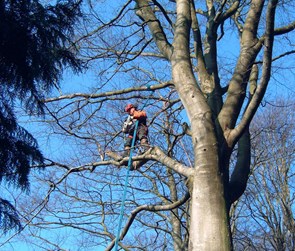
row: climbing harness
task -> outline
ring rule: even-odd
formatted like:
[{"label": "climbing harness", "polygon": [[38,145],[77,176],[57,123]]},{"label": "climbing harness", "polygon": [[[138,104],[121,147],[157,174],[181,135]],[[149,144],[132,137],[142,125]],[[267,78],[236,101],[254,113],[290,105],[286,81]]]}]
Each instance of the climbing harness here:
[{"label": "climbing harness", "polygon": [[[125,179],[124,188],[123,198],[122,198],[120,214],[118,229],[115,242],[115,251],[119,250],[118,249],[118,244],[120,236],[122,226],[123,218],[124,213],[126,196],[130,170],[131,170],[132,162],[132,157],[135,144],[137,131],[139,122],[138,123],[138,119],[135,123],[135,126],[132,141],[129,157],[128,162],[128,166],[126,175]],[[143,106],[141,110],[143,110],[147,104],[150,98],[154,91],[155,90],[151,90],[151,86],[149,85],[148,84],[147,89],[151,91],[151,93],[146,101]]]}]

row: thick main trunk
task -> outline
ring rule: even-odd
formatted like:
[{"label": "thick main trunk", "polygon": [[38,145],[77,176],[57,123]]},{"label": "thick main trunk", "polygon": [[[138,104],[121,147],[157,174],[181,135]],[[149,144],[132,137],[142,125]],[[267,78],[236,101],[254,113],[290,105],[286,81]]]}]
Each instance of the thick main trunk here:
[{"label": "thick main trunk", "polygon": [[218,168],[218,163],[216,160],[216,153],[208,149],[206,154],[208,159],[206,165],[201,164],[196,166],[191,193],[191,217],[190,234],[189,251],[201,251],[205,250],[220,251],[224,250],[225,251],[231,250],[231,241],[225,200],[224,195],[223,180],[219,172],[217,172]]},{"label": "thick main trunk", "polygon": [[230,234],[224,193],[223,180],[221,176],[219,168],[218,147],[212,116],[212,111],[208,105],[204,96],[198,86],[191,66],[189,43],[191,19],[190,15],[191,11],[190,0],[179,0],[177,3],[177,19],[175,27],[175,33],[173,45],[174,50],[171,56],[172,73],[174,84],[187,113],[190,122],[195,159],[194,172],[190,178],[191,208],[189,247],[189,251],[227,251],[231,249]]},{"label": "thick main trunk", "polygon": [[193,176],[191,178],[191,210],[190,233],[189,250],[192,251],[211,251],[231,250],[231,246],[230,229],[229,229],[223,180],[219,168],[218,147],[213,124],[211,111],[199,89],[198,89],[193,75],[188,66],[187,62],[177,62],[173,65],[175,85],[186,110],[190,121],[195,158],[195,168]]}]

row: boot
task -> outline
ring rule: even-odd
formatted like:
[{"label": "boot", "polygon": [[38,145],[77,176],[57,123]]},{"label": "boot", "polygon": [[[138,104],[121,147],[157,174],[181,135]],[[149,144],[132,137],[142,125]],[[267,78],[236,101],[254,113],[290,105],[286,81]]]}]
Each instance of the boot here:
[{"label": "boot", "polygon": [[146,138],[142,138],[140,141],[140,144],[144,151],[145,153],[149,148],[150,150],[150,146],[147,139]]},{"label": "boot", "polygon": [[130,149],[132,149],[128,146],[124,148],[124,152],[122,157],[125,158],[125,157],[129,157],[130,153]]}]

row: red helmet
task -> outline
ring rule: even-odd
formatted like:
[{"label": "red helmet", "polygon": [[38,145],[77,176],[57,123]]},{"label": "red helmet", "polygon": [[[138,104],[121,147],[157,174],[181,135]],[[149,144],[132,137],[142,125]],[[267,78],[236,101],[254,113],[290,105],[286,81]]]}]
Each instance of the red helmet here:
[{"label": "red helmet", "polygon": [[125,112],[129,112],[130,109],[135,107],[131,104],[127,104],[125,108]]}]

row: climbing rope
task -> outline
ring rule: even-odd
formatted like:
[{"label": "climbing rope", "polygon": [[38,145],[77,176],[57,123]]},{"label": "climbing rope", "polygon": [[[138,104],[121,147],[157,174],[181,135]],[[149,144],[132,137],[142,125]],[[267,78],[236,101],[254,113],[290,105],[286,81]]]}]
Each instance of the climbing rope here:
[{"label": "climbing rope", "polygon": [[[119,250],[118,249],[118,244],[120,236],[122,226],[123,218],[124,213],[126,196],[127,192],[127,188],[128,184],[129,176],[132,164],[132,157],[135,144],[137,131],[139,122],[138,123],[138,119],[135,124],[135,125],[132,142],[129,157],[128,162],[128,166],[126,175],[125,179],[123,196],[121,204],[120,216],[119,221],[118,229],[115,242],[115,251]],[[146,101],[143,106],[141,110],[143,110],[147,104],[150,98],[154,91],[155,90],[151,90],[151,88],[152,87],[148,86],[147,87],[149,91],[150,89],[151,93]]]}]

